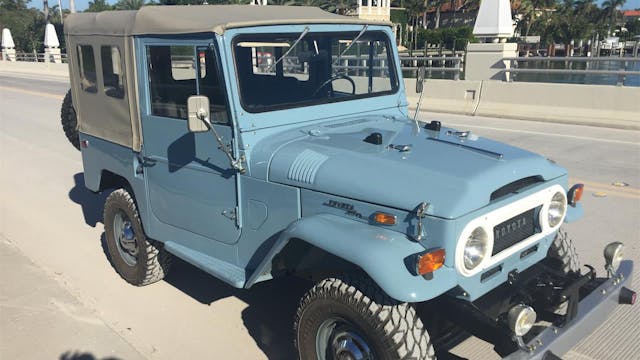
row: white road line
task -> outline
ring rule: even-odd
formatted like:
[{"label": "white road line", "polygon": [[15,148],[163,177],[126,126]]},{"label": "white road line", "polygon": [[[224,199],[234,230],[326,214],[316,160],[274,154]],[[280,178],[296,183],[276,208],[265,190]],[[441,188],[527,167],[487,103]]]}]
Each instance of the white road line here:
[{"label": "white road line", "polygon": [[[519,130],[503,128],[495,127],[474,125],[461,123],[450,122],[446,122],[457,127],[465,127],[506,132],[527,134],[547,136],[559,137],[583,140],[621,144],[625,145],[640,146],[640,142],[634,142],[618,140],[596,138],[592,137],[581,136],[551,133],[542,132],[526,130]],[[633,130],[627,130],[630,131],[635,131]]]}]

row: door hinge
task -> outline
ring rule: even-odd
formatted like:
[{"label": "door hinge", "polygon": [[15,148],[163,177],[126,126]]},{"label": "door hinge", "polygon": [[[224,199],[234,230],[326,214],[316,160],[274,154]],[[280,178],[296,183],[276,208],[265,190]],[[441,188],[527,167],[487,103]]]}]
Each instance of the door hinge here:
[{"label": "door hinge", "polygon": [[234,209],[227,210],[223,210],[221,214],[231,220],[236,221],[237,219],[237,207],[232,208]]}]

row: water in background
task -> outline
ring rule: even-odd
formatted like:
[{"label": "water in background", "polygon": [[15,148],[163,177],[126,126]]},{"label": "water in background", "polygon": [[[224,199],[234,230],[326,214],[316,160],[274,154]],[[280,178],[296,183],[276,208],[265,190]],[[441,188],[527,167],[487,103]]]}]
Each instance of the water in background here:
[{"label": "water in background", "polygon": [[[539,61],[522,61],[518,63],[518,68],[523,69],[566,69],[583,70],[587,69],[592,70],[616,70],[640,71],[640,62],[599,61],[597,62],[574,62],[552,61],[541,60]],[[526,74],[522,73],[512,75],[513,81],[524,82],[538,82],[561,83],[584,84],[611,85],[617,85],[619,81],[619,75],[570,74]],[[440,71],[436,69],[426,72],[426,78],[439,79],[454,79],[454,73]],[[627,86],[640,86],[640,75],[628,75],[624,77],[623,85]],[[404,78],[415,78],[417,70],[402,70]],[[445,64],[441,62],[433,61],[433,67],[445,65],[447,67],[452,67],[456,65],[447,61]],[[464,72],[462,72],[459,77],[464,80]]]},{"label": "water in background", "polygon": [[[540,60],[536,61],[518,62],[518,69],[550,69],[601,70],[615,70],[640,71],[640,62],[599,61],[597,62],[573,62],[551,61]],[[617,85],[620,79],[618,75],[573,74],[529,74],[522,73],[518,74],[514,74],[513,80],[519,82],[541,82],[562,83],[585,84]],[[628,75],[624,77],[623,85],[627,86],[640,86],[640,75]]]}]

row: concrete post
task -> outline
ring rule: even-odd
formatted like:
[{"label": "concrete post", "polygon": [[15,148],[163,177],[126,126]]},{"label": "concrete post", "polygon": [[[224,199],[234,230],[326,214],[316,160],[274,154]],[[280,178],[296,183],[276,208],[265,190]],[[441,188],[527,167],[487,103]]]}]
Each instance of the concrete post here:
[{"label": "concrete post", "polygon": [[2,31],[1,48],[2,60],[7,61],[16,61],[16,56],[15,45],[10,31],[8,28],[4,28]]},{"label": "concrete post", "polygon": [[510,81],[510,74],[503,71],[510,68],[510,61],[504,61],[503,58],[517,56],[517,43],[470,43],[467,47],[467,51],[464,71],[466,80],[493,80]]},{"label": "concrete post", "polygon": [[44,62],[62,63],[61,52],[59,48],[59,41],[53,24],[48,23],[45,28],[45,37],[44,41],[45,49],[45,55]]}]

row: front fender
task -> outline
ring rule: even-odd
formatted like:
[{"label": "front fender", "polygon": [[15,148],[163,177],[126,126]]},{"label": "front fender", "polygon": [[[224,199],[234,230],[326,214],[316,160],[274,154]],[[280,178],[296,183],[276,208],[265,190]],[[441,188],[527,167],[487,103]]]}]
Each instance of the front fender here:
[{"label": "front fender", "polygon": [[428,280],[418,275],[414,275],[405,261],[419,253],[425,252],[425,248],[419,243],[413,241],[403,234],[380,227],[353,221],[348,219],[328,214],[320,214],[300,219],[289,226],[279,237],[277,241],[247,282],[246,287],[251,286],[262,275],[270,270],[272,260],[284,247],[290,241],[304,241],[360,267],[391,297],[399,301],[408,302],[416,302],[425,301],[436,297],[456,286],[456,278],[454,269],[444,267],[435,271],[432,278]]}]

